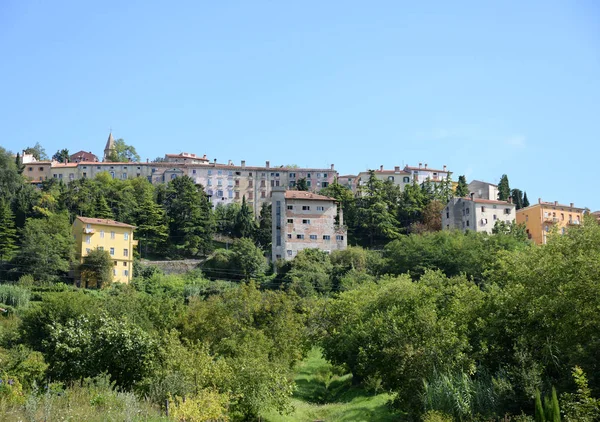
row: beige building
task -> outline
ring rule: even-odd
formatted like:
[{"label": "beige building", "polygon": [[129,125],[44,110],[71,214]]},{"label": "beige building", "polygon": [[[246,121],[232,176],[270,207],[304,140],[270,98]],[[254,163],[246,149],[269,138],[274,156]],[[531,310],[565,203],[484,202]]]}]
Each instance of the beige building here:
[{"label": "beige building", "polygon": [[518,224],[525,224],[528,237],[537,244],[546,244],[548,237],[553,230],[560,234],[564,234],[569,227],[582,225],[585,208],[575,207],[573,203],[567,205],[556,202],[543,202],[540,197],[537,203],[521,209],[516,213],[516,220]]},{"label": "beige building", "polygon": [[52,163],[49,161],[34,161],[24,165],[23,176],[27,179],[32,183],[36,184],[48,179],[52,177],[51,172],[51,167]]},{"label": "beige building", "polygon": [[280,259],[289,260],[293,259],[299,251],[312,248],[322,250],[328,253],[335,250],[344,250],[347,246],[347,230],[343,223],[343,211],[337,207],[335,199],[309,192],[287,190],[283,187],[273,189],[272,202],[272,261],[275,262]]},{"label": "beige building", "polygon": [[[412,183],[411,173],[400,169],[398,165],[392,170],[387,170],[380,166],[379,170],[374,170],[373,173],[375,177],[383,182],[388,181],[399,187],[402,191],[406,185]],[[359,173],[356,177],[354,185],[354,190],[357,195],[362,195],[362,189],[366,184],[370,177],[370,171],[364,171]]]},{"label": "beige building", "polygon": [[473,195],[469,198],[452,198],[442,211],[442,228],[446,230],[458,229],[464,231],[474,230],[473,231],[491,233],[497,221],[503,221],[511,224],[516,218],[516,209],[515,204],[504,201],[477,198]]}]

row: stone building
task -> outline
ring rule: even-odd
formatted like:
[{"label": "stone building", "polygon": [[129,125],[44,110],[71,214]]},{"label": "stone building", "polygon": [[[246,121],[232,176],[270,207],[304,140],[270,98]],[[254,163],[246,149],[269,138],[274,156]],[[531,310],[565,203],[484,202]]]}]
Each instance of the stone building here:
[{"label": "stone building", "polygon": [[272,192],[272,261],[275,262],[280,259],[289,260],[293,259],[299,251],[312,248],[318,249],[328,252],[347,249],[347,230],[343,223],[343,209],[338,209],[335,199],[309,192],[288,190],[284,187],[275,187]]},{"label": "stone building", "polygon": [[497,185],[477,180],[473,180],[468,184],[468,188],[469,192],[474,194],[474,198],[479,199],[497,200],[499,192]]},{"label": "stone building", "polygon": [[452,198],[442,211],[442,228],[446,230],[456,229],[466,231],[472,230],[474,231],[491,233],[497,221],[503,221],[511,224],[516,218],[515,210],[516,210],[515,204],[504,201],[476,198],[473,193],[469,198]]}]

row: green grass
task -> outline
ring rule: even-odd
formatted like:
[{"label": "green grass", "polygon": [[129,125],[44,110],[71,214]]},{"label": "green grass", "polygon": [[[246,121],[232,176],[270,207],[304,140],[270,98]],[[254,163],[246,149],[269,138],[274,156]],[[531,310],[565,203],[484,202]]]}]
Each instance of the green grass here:
[{"label": "green grass", "polygon": [[393,397],[388,394],[377,394],[369,393],[362,387],[352,385],[352,374],[336,374],[337,370],[323,358],[320,350],[315,348],[309,354],[305,360],[300,363],[295,380],[297,388],[292,401],[295,410],[289,415],[280,415],[275,412],[270,412],[263,415],[263,420],[268,422],[309,421],[350,421],[354,422],[369,421],[395,421],[399,420],[399,414],[393,413],[386,403]]}]

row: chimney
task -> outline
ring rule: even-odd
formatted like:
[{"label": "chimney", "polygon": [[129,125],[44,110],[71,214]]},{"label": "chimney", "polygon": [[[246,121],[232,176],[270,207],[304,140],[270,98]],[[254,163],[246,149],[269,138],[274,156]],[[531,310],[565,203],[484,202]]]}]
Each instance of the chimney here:
[{"label": "chimney", "polygon": [[245,160],[241,160],[241,167],[244,168],[245,168]]},{"label": "chimney", "polygon": [[399,172],[400,171],[400,167],[399,166],[395,166],[394,168],[395,172]]},{"label": "chimney", "polygon": [[149,163],[149,159],[147,157],[146,162],[147,163]]},{"label": "chimney", "polygon": [[385,166],[381,165],[380,166],[380,171],[383,171],[383,167]]},{"label": "chimney", "polygon": [[270,161],[266,161],[266,168],[270,168]]},{"label": "chimney", "polygon": [[574,207],[574,203],[570,203],[570,207],[573,208]]},{"label": "chimney", "polygon": [[471,192],[470,195],[470,199],[473,200],[474,198],[474,194],[475,196],[474,192]]},{"label": "chimney", "polygon": [[426,163],[425,162],[424,168],[427,169],[428,164]]},{"label": "chimney", "polygon": [[507,202],[511,204],[512,204],[513,200],[512,197],[509,197]]},{"label": "chimney", "polygon": [[554,201],[554,205],[557,206],[558,205],[558,201]]},{"label": "chimney", "polygon": [[419,170],[422,166],[422,163],[419,163]]},{"label": "chimney", "polygon": [[538,198],[538,204],[541,204],[542,202],[541,198]]},{"label": "chimney", "polygon": [[331,164],[331,169],[333,172],[334,168],[334,164]]},{"label": "chimney", "polygon": [[445,165],[443,165],[443,170],[444,172],[447,171],[447,166]]}]

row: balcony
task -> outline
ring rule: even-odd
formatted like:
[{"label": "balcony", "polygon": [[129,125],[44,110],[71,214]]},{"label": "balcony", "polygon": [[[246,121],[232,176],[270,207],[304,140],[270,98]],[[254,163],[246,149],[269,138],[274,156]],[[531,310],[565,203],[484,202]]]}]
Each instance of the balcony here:
[{"label": "balcony", "polygon": [[544,222],[546,223],[555,224],[553,223],[558,223],[559,219],[556,217],[544,217]]},{"label": "balcony", "polygon": [[569,220],[568,223],[570,225],[580,225],[580,221],[578,220]]},{"label": "balcony", "polygon": [[83,233],[86,234],[94,234],[95,232],[95,230],[91,228],[83,228]]}]

